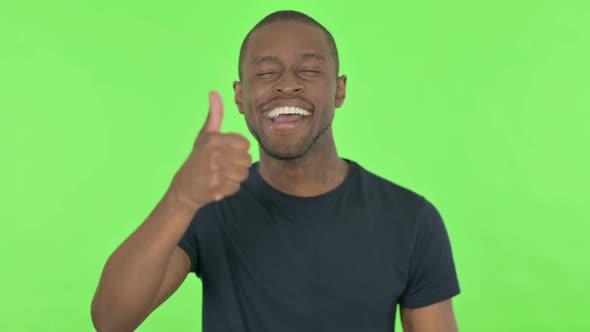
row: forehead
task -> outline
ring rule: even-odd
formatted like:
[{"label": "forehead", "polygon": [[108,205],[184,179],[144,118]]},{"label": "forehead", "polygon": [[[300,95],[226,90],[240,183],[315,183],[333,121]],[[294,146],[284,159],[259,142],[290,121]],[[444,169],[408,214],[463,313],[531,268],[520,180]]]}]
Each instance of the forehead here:
[{"label": "forehead", "polygon": [[292,21],[274,22],[257,29],[251,34],[247,43],[246,51],[244,55],[246,64],[251,64],[258,57],[263,56],[286,57],[303,53],[313,53],[321,55],[325,58],[329,58],[330,50],[327,37],[324,31],[318,27],[302,22]]}]

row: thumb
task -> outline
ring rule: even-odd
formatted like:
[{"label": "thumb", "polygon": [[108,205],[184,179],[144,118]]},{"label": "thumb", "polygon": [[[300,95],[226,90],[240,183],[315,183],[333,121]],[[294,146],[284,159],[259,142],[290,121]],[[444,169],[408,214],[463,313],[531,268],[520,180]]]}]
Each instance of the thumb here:
[{"label": "thumb", "polygon": [[210,106],[208,116],[205,123],[203,127],[203,131],[212,132],[219,132],[221,128],[221,125],[223,117],[223,104],[220,96],[218,92],[214,91],[209,91],[209,104]]}]

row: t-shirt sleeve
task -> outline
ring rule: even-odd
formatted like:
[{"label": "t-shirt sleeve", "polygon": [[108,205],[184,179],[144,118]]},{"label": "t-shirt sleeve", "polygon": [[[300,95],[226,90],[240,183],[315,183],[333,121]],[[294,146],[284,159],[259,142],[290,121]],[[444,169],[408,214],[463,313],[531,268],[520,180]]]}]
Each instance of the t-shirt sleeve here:
[{"label": "t-shirt sleeve", "polygon": [[190,272],[194,272],[196,274],[200,277],[198,253],[197,235],[195,230],[196,224],[194,218],[181,239],[178,244],[179,247],[184,250],[189,257],[191,261],[191,265]]},{"label": "t-shirt sleeve", "polygon": [[416,237],[410,260],[409,278],[406,287],[399,300],[400,306],[406,308],[419,308],[445,300],[459,294],[460,290],[448,234],[442,219],[436,208],[425,198],[418,216],[418,221]]}]

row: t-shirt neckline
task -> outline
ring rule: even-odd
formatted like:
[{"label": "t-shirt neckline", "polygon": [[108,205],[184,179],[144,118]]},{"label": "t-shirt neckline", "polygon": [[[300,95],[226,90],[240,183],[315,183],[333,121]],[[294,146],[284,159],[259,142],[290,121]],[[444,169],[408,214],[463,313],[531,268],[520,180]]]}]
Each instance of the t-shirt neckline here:
[{"label": "t-shirt neckline", "polygon": [[336,196],[345,190],[353,180],[353,178],[357,172],[357,164],[353,161],[346,158],[340,158],[349,163],[349,168],[345,178],[338,186],[327,192],[318,195],[305,197],[301,196],[298,196],[283,192],[275,188],[265,181],[260,174],[259,167],[259,161],[256,161],[253,165],[254,180],[268,193],[274,196],[278,196],[282,199],[299,201],[300,202],[306,201],[307,202],[322,200]]}]

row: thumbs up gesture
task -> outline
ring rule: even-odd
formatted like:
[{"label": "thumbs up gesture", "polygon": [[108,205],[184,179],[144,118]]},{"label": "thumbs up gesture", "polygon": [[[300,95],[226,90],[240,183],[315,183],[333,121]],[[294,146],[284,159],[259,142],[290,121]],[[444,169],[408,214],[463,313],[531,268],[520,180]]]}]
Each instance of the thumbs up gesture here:
[{"label": "thumbs up gesture", "polygon": [[239,191],[241,183],[247,178],[249,173],[248,169],[252,162],[251,156],[248,152],[249,142],[243,135],[232,133],[220,133],[223,116],[223,105],[220,95],[213,91],[208,94],[210,107],[207,119],[194,143],[193,148],[188,158],[174,176],[169,191],[176,200],[184,206],[195,210],[213,201],[218,201]]}]

